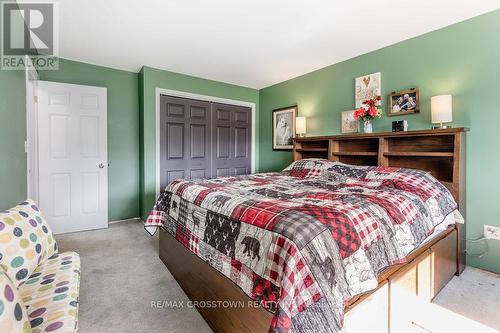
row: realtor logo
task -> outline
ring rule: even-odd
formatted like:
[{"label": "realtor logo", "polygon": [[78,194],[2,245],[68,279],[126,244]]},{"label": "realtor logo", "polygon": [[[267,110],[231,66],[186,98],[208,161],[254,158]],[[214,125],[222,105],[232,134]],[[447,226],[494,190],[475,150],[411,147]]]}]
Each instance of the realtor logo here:
[{"label": "realtor logo", "polygon": [[1,70],[7,70],[24,69],[26,65],[26,54],[35,68],[47,70],[58,69],[58,38],[57,3],[53,2],[26,2],[4,1],[1,7]]}]

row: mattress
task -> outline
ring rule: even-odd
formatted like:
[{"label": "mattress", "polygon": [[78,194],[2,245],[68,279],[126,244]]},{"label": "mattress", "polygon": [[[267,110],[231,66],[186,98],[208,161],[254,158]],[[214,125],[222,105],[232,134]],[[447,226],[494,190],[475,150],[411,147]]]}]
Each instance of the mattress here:
[{"label": "mattress", "polygon": [[440,235],[443,231],[447,230],[449,226],[457,224],[457,223],[462,224],[464,223],[464,220],[458,210],[456,210],[446,216],[442,223],[439,224],[435,227],[433,232],[426,238],[424,240],[417,249],[423,246],[427,243],[431,241]]}]

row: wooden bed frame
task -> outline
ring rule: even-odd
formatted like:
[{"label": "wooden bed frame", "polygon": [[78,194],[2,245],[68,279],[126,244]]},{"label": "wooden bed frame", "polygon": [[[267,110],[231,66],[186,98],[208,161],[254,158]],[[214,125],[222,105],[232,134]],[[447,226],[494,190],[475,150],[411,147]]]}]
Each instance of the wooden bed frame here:
[{"label": "wooden bed frame", "polygon": [[[465,133],[468,129],[462,128],[416,131],[299,138],[294,140],[293,159],[297,160],[307,158],[323,158],[355,165],[364,165],[404,167],[429,171],[448,188],[458,203],[460,211],[465,215]],[[187,249],[164,230],[160,230],[159,243],[159,256],[190,299],[197,302],[236,301],[247,306],[229,307],[197,307],[199,312],[215,332],[268,332],[273,314],[260,307],[255,307],[248,296],[234,283]],[[389,267],[378,276],[379,287],[389,284],[404,283],[406,288],[409,281],[414,281],[412,288],[418,289],[427,291],[425,297],[431,300],[455,274],[460,276],[465,264],[465,225],[457,225],[449,227],[427,243],[421,246],[407,256],[407,263]],[[348,312],[376,292],[376,290],[352,298],[347,308]]]}]

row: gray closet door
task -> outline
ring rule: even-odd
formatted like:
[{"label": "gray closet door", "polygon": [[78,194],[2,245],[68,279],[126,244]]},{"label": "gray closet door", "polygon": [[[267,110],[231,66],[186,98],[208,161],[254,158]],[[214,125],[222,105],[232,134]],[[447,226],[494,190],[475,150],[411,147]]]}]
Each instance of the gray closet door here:
[{"label": "gray closet door", "polygon": [[212,112],[213,122],[212,126],[213,130],[212,138],[213,142],[212,151],[212,177],[218,177],[248,174],[251,172],[251,109],[247,107],[234,106],[224,104],[212,103]]},{"label": "gray closet door", "polygon": [[209,102],[166,96],[161,95],[160,100],[160,184],[161,190],[172,181],[179,178],[208,178],[212,176],[211,163],[211,106]]}]

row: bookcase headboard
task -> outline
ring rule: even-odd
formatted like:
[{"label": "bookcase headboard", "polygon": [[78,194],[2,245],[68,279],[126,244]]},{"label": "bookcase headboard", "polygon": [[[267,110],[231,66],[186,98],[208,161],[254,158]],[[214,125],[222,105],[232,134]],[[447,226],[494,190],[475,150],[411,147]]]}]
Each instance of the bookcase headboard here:
[{"label": "bookcase headboard", "polygon": [[461,207],[464,203],[465,167],[465,128],[428,130],[347,135],[294,138],[293,156],[294,160],[309,158],[322,158],[354,165],[385,166],[410,168],[428,171],[448,188]]}]

